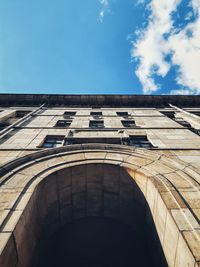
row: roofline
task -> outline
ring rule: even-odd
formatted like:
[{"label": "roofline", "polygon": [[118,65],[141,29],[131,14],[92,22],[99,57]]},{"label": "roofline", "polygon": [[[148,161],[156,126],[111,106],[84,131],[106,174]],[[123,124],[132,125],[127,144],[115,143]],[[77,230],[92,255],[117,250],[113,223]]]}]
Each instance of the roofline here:
[{"label": "roofline", "polygon": [[182,107],[200,107],[200,95],[123,95],[109,94],[105,95],[95,94],[90,95],[72,94],[8,94],[4,93],[0,95],[0,106],[38,106],[44,104],[47,106],[56,106],[89,107],[168,107],[170,103],[177,106]]}]

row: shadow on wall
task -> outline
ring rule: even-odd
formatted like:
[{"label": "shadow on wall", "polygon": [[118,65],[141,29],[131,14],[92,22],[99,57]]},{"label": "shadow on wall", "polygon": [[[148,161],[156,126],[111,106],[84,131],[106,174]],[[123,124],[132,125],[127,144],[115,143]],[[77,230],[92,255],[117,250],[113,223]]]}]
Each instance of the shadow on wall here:
[{"label": "shadow on wall", "polygon": [[31,266],[35,267],[46,266],[66,266],[77,267],[81,266],[96,267],[110,266],[165,267],[167,264],[165,259],[148,205],[142,193],[134,181],[124,169],[118,166],[107,164],[86,164],[67,168],[54,173],[45,178],[36,188],[24,212],[24,216],[28,219],[29,223],[25,226],[20,238],[17,242],[18,260],[19,260],[18,266]]}]

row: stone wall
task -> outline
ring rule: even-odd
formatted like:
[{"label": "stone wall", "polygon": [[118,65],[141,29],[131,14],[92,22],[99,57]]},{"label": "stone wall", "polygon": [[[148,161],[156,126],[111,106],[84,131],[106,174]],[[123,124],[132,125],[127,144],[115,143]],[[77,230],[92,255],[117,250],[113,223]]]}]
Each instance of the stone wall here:
[{"label": "stone wall", "polygon": [[[1,251],[0,261],[2,266],[26,266],[31,261],[41,228],[45,219],[45,227],[41,229],[44,234],[46,228],[47,234],[53,232],[58,225],[87,215],[92,216],[100,215],[113,217],[123,220],[137,228],[141,218],[145,218],[146,223],[153,227],[155,225],[163,250],[169,266],[199,266],[199,223],[198,219],[199,213],[199,179],[199,174],[193,167],[180,160],[150,151],[139,149],[135,151],[119,146],[98,146],[98,150],[92,145],[82,145],[46,150],[22,158],[4,166],[8,170],[1,180],[0,211],[2,224],[0,229]],[[151,212],[151,216],[146,211],[145,200]],[[38,204],[37,200],[42,200],[42,204]],[[33,212],[36,206],[39,212]],[[140,197],[137,196],[140,191]]]}]

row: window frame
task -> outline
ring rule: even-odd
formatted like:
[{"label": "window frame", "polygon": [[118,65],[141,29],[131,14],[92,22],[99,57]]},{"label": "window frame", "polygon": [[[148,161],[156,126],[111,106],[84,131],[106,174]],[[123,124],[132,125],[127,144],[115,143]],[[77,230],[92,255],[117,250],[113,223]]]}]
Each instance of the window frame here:
[{"label": "window frame", "polygon": [[120,137],[87,137],[66,137],[64,142],[64,146],[68,145],[77,144],[97,143],[102,144],[123,144],[123,143]]},{"label": "window frame", "polygon": [[[135,121],[136,120],[130,120],[132,119],[128,120],[121,120],[122,126],[125,128],[137,128]],[[126,124],[127,122],[127,126],[123,124]]]},{"label": "window frame", "polygon": [[[38,147],[41,148],[51,148],[62,147],[64,143],[65,136],[63,135],[46,135],[46,136]],[[49,142],[49,141],[47,142],[48,139],[57,139],[57,141],[60,141],[58,142]],[[52,146],[45,146],[45,144],[52,144]],[[58,144],[56,145],[54,147],[54,144]]]},{"label": "window frame", "polygon": [[[102,120],[90,120],[89,123],[89,128],[94,129],[101,129],[105,128],[104,123],[104,121]],[[95,124],[96,122],[97,127],[94,127],[90,124]],[[101,127],[98,126],[99,124],[100,126]]]},{"label": "window frame", "polygon": [[142,148],[152,148],[154,147],[152,143],[149,140],[147,136],[148,135],[129,135],[129,146],[137,147]]},{"label": "window frame", "polygon": [[[76,116],[77,112],[78,111],[66,111],[63,113],[63,117],[66,118],[70,118]],[[68,113],[68,114],[67,115],[67,113]]]},{"label": "window frame", "polygon": [[[54,127],[61,128],[69,128],[72,122],[72,120],[67,120],[63,119],[65,120],[58,120],[54,126]],[[63,122],[68,123],[70,124],[66,126],[58,126],[59,122]]]},{"label": "window frame", "polygon": [[130,115],[128,111],[118,111],[116,112],[117,116],[122,117],[128,117]]},{"label": "window frame", "polygon": [[97,116],[102,116],[102,111],[91,111],[90,114],[90,116],[94,116],[92,117]]}]

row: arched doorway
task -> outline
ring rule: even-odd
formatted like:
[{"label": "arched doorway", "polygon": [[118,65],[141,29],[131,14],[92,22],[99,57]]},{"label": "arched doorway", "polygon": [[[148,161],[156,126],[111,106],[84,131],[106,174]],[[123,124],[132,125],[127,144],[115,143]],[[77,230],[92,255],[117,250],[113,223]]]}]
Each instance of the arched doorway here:
[{"label": "arched doorway", "polygon": [[34,253],[34,267],[45,266],[68,266],[75,267],[88,266],[129,266],[146,267],[167,266],[163,252],[154,225],[150,210],[144,196],[137,185],[129,174],[123,168],[116,165],[95,163],[97,164],[85,164],[66,168],[58,171],[45,178],[38,186],[36,190],[37,196],[35,199],[38,208],[36,214],[40,220],[41,227],[39,235],[39,240]]},{"label": "arched doorway", "polygon": [[[151,240],[150,250],[155,247],[148,260],[152,259],[155,265],[162,258],[161,244],[169,266],[194,266],[198,258],[198,252],[192,244],[198,244],[197,235],[198,223],[193,206],[189,206],[191,192],[193,196],[198,190],[197,182],[190,174],[197,176],[195,169],[175,158],[163,155],[159,157],[154,151],[139,150],[135,151],[127,147],[86,144],[87,145],[65,147],[42,151],[15,160],[7,164],[1,171],[1,185],[0,204],[4,208],[0,232],[1,251],[0,256],[0,265],[4,267],[26,267],[34,264],[42,245],[41,241],[53,239],[54,232],[59,237],[59,229],[66,229],[65,226],[91,217],[115,220],[119,223],[129,225],[134,231],[142,229],[140,237],[146,232],[147,240]],[[107,170],[102,172],[103,182],[92,181],[100,172],[97,166],[106,166]],[[129,190],[134,193],[135,198],[130,206]],[[189,243],[183,236],[184,232],[188,234],[191,240],[197,243]],[[103,205],[99,205],[98,195],[103,197]],[[69,205],[69,191],[73,196],[70,201],[74,205]],[[120,203],[120,207],[116,213],[116,208],[115,203]],[[158,242],[155,225],[161,242]],[[124,171],[120,178],[115,178]],[[121,181],[121,177],[129,178]],[[120,191],[124,187],[124,194]],[[104,194],[98,194],[98,190]],[[181,191],[184,185],[184,192]],[[141,209],[137,207],[146,207]],[[141,223],[144,220],[146,224]],[[84,189],[85,191],[78,191]]]}]

